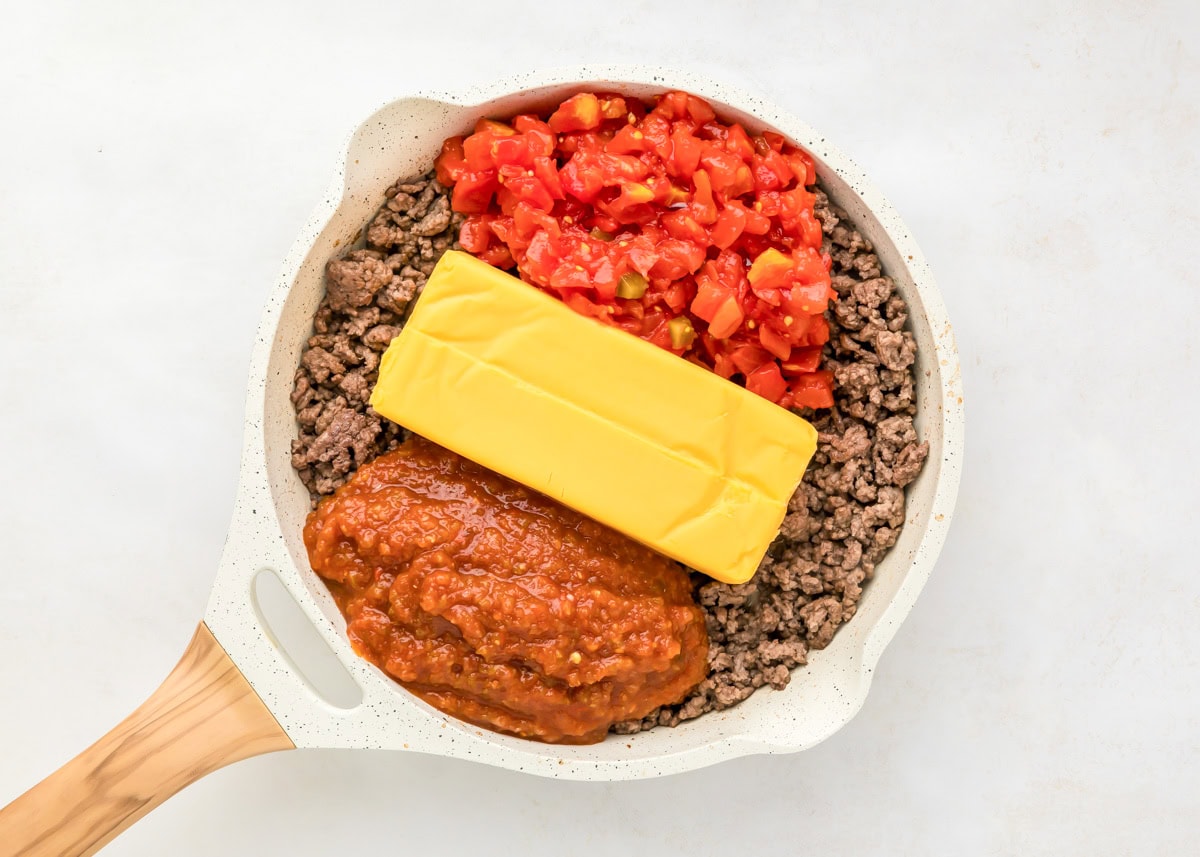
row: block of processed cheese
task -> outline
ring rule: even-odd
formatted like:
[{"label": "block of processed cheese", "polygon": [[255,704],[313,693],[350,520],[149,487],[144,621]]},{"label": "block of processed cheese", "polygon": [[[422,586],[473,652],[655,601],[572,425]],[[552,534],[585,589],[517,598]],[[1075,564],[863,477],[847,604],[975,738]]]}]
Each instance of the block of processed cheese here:
[{"label": "block of processed cheese", "polygon": [[777,531],[791,497],[815,449],[817,432],[807,421],[725,379],[626,332],[578,314],[554,298],[466,253],[450,251],[437,264],[402,331],[385,351],[370,403],[379,414],[472,460],[540,492],[668,556],[724,582],[739,583],[750,579]]}]

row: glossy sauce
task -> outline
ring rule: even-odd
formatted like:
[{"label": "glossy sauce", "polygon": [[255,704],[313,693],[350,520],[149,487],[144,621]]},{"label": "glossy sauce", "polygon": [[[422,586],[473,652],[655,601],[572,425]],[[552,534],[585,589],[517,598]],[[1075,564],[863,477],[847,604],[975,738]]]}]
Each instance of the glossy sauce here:
[{"label": "glossy sauce", "polygon": [[310,515],[303,534],[313,569],[326,581],[346,619],[353,648],[423,699],[448,714],[491,729],[547,742],[586,743],[602,740],[612,722],[643,717],[658,706],[678,701],[705,676],[708,644],[703,614],[693,597],[689,578],[680,566],[620,534],[426,440],[415,437],[401,447],[364,465],[348,483]]}]

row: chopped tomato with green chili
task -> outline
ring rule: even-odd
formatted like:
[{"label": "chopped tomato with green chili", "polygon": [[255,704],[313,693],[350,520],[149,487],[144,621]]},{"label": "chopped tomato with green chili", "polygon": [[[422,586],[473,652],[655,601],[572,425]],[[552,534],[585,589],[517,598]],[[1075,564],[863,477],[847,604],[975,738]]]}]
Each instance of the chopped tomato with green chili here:
[{"label": "chopped tomato with green chili", "polygon": [[464,249],[554,295],[576,311],[618,327],[707,368],[784,407],[831,407],[833,374],[820,369],[821,347],[830,336],[823,314],[834,295],[830,281],[830,258],[821,252],[822,230],[814,215],[813,158],[772,131],[752,136],[739,123],[724,124],[704,100],[683,92],[667,92],[649,103],[605,92],[573,95],[544,117],[524,113],[507,122],[482,119],[469,136],[446,139],[435,165],[439,182],[452,189],[452,208],[466,216],[459,239]]}]

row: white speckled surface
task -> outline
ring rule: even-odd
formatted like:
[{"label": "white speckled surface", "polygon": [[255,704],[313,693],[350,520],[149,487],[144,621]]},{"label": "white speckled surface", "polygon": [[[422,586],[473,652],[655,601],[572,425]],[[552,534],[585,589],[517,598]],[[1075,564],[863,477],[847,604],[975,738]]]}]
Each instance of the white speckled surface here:
[{"label": "white speckled surface", "polygon": [[[689,73],[660,68],[591,68],[518,77],[457,95],[404,97],[381,108],[355,130],[329,191],[300,235],[268,300],[251,363],[242,474],[232,527],[204,620],[299,747],[384,748],[455,756],[546,776],[579,779],[627,779],[674,773],[750,753],[808,749],[841,727],[863,706],[878,659],[919,594],[944,541],[957,493],[963,442],[961,375],[952,330],[925,259],[899,216],[856,166],[813,130],[762,99]],[[826,650],[814,653],[784,691],[762,690],[738,707],[681,725],[631,736],[611,736],[599,746],[549,747],[484,731],[445,717],[398,687],[378,669],[354,655],[344,635],[344,624],[325,588],[307,566],[301,533],[309,496],[290,465],[290,444],[295,435],[294,412],[288,397],[300,350],[311,331],[311,316],[322,294],[324,262],[356,239],[396,178],[426,172],[445,137],[468,130],[480,116],[506,116],[559,101],[574,91],[598,88],[642,96],[677,87],[708,97],[721,113],[755,130],[765,125],[784,133],[819,159],[819,177],[834,202],[847,210],[872,241],[909,305],[919,356],[917,368],[918,430],[930,443],[930,463],[909,490],[908,523],[863,596],[857,615]],[[247,596],[253,576],[262,567],[274,569],[364,692],[361,706],[347,710],[327,705],[293,672],[275,650]]]},{"label": "white speckled surface", "polygon": [[236,489],[250,346],[281,261],[324,190],[346,134],[378,106],[406,91],[453,91],[529,69],[653,60],[757,91],[836,140],[894,202],[930,259],[955,326],[970,414],[970,437],[954,523],[934,574],[881,659],[863,710],[833,737],[804,753],[748,756],[676,776],[631,782],[566,782],[428,754],[330,750],[275,754],[226,768],[177,795],[105,849],[105,857],[188,855],[324,857],[349,850],[610,857],[638,855],[1183,855],[1195,852],[1200,801],[1200,589],[1195,578],[1196,350],[1185,321],[1200,314],[1195,249],[1200,140],[1200,6],[1179,0],[882,4],[763,0],[753,6],[697,0],[683,16],[671,4],[618,0],[550,12],[540,3],[397,4],[394,0],[39,3],[6,5],[0,42],[0,433],[5,489],[0,495],[0,803],[8,801],[110,728],[145,698],[175,663],[207,601]]}]

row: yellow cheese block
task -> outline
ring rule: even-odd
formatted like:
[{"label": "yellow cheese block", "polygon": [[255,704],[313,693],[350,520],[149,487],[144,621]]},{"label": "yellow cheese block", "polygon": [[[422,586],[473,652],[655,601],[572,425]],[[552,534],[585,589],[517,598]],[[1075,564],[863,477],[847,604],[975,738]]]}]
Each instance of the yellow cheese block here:
[{"label": "yellow cheese block", "polygon": [[751,578],[784,517],[787,504],[815,449],[817,432],[807,421],[739,386],[628,333],[577,314],[556,299],[467,254],[451,250],[436,266],[406,325],[384,354],[370,405],[383,416],[462,455],[507,476],[718,580],[738,584]]}]

